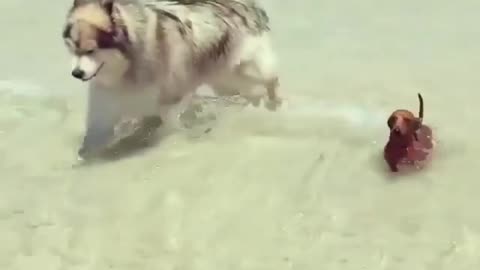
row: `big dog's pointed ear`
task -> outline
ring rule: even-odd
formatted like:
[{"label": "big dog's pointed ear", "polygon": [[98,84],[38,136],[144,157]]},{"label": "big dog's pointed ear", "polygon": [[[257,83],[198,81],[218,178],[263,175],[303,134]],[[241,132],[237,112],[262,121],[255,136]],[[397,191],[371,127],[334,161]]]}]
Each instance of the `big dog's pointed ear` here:
[{"label": "big dog's pointed ear", "polygon": [[89,2],[88,0],[74,0],[73,3],[73,7],[77,7],[81,5],[85,4]]},{"label": "big dog's pointed ear", "polygon": [[111,15],[113,11],[114,1],[115,0],[100,0],[100,3],[107,13],[107,14]]}]

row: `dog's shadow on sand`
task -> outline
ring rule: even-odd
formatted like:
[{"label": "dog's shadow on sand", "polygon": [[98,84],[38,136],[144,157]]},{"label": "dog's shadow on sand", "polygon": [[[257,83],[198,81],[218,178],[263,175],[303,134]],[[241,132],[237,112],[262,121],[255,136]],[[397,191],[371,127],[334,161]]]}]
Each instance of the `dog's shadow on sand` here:
[{"label": "dog's shadow on sand", "polygon": [[[167,136],[172,132],[168,130],[164,130],[160,128],[164,123],[159,116],[152,116],[141,119],[130,119],[123,121],[117,125],[113,141],[106,148],[101,155],[77,162],[74,167],[94,166],[117,161],[139,155],[155,148]],[[243,109],[249,104],[241,96],[223,97],[199,96],[194,101],[186,110],[179,115],[179,119],[184,130],[187,130],[188,137],[196,140],[211,132],[213,127],[218,119],[219,112],[228,109]],[[166,132],[159,132],[159,128],[164,131]]]},{"label": "dog's shadow on sand", "polygon": [[115,138],[103,152],[92,158],[82,160],[78,163],[73,166],[75,167],[80,167],[98,165],[116,161],[134,156],[149,150],[159,143],[161,137],[157,131],[162,124],[161,118],[154,116],[150,117],[146,117],[138,121],[130,121],[120,124],[115,133]]},{"label": "dog's shadow on sand", "polygon": [[162,120],[158,117],[147,117],[143,119],[142,118],[141,122],[130,134],[122,136],[113,143],[111,145],[101,156],[102,160],[109,161],[114,161],[130,157],[136,155],[149,149],[159,143],[160,137],[156,130],[162,125]]},{"label": "dog's shadow on sand", "polygon": [[[141,119],[131,119],[118,124],[115,133],[115,137],[102,153],[87,159],[80,160],[74,167],[94,166],[117,161],[135,156],[155,148],[164,138],[170,134],[170,131],[163,132],[159,132],[159,128],[163,125],[162,119],[157,116],[152,116]],[[209,133],[212,129],[211,125],[215,118],[212,114],[200,117],[197,115],[198,111],[193,111],[190,116],[187,112],[182,113],[187,117],[182,116],[183,119],[182,124],[186,130],[197,131],[195,136],[192,135],[192,138],[197,138]],[[198,135],[198,130],[202,134]]]}]

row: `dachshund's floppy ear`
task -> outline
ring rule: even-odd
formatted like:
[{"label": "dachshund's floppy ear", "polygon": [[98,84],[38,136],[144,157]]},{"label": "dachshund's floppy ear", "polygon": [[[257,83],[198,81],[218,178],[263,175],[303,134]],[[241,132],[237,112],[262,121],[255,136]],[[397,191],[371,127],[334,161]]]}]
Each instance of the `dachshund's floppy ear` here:
[{"label": "dachshund's floppy ear", "polygon": [[390,129],[392,129],[394,125],[397,120],[397,117],[395,115],[391,115],[388,119],[387,124]]},{"label": "dachshund's floppy ear", "polygon": [[415,141],[419,141],[417,132],[414,132],[413,134]]},{"label": "dachshund's floppy ear", "polygon": [[422,124],[422,118],[415,118],[412,124],[413,125],[413,129],[414,131],[418,131],[421,128]]},{"label": "dachshund's floppy ear", "polygon": [[418,141],[418,135],[417,133],[422,126],[422,119],[420,118],[415,118],[412,124],[413,134],[413,135],[416,141]]}]

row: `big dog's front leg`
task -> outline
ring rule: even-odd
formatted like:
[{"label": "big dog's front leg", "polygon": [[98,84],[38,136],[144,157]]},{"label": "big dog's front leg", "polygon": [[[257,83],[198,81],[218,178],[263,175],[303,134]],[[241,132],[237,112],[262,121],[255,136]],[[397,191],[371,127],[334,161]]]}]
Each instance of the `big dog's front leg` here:
[{"label": "big dog's front leg", "polygon": [[100,153],[112,142],[114,135],[114,130],[115,126],[119,121],[121,117],[120,104],[119,105],[117,94],[110,89],[104,89],[95,85],[92,83],[89,88],[87,105],[86,130],[82,145],[78,152],[79,157],[85,160],[92,158]]}]

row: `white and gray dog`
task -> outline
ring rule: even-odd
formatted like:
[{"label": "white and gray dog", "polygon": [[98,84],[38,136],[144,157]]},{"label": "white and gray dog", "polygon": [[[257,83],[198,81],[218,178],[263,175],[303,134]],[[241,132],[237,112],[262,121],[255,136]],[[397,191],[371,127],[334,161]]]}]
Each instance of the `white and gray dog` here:
[{"label": "white and gray dog", "polygon": [[[79,151],[80,157],[87,158],[105,148],[112,138],[115,125],[124,117],[145,117],[158,116],[164,122],[178,121],[179,110],[183,109],[200,85],[209,85],[217,95],[240,95],[256,105],[265,96],[265,106],[274,111],[282,102],[277,93],[278,83],[275,59],[271,46],[269,20],[265,11],[253,0],[151,0],[147,2],[136,0],[75,0],[69,11],[63,33],[63,38],[73,57],[72,76],[80,80],[89,82],[87,122],[83,144]],[[252,90],[258,86],[265,90],[259,93]]]}]

